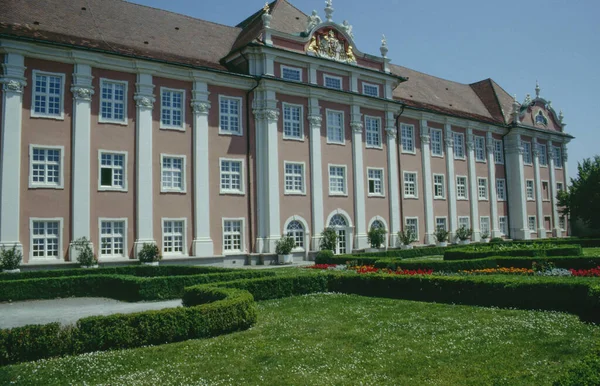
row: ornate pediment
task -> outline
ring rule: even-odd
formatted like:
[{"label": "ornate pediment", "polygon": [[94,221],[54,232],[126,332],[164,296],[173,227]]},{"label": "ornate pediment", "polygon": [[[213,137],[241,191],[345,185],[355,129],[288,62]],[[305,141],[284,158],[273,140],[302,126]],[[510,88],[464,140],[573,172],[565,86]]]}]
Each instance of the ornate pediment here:
[{"label": "ornate pediment", "polygon": [[337,61],[346,63],[355,64],[356,60],[352,46],[350,43],[340,32],[333,28],[323,28],[314,32],[306,48],[306,52],[315,56]]}]

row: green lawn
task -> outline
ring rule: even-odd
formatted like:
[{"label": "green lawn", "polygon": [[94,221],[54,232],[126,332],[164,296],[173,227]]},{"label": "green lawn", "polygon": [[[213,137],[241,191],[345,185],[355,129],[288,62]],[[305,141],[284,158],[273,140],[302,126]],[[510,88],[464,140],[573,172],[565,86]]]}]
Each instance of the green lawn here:
[{"label": "green lawn", "polygon": [[600,248],[584,248],[583,251],[584,255],[587,256],[600,256]]},{"label": "green lawn", "polygon": [[39,385],[52,384],[159,385],[324,385],[328,384],[349,385],[483,384],[530,385],[550,384],[565,366],[578,360],[600,339],[600,327],[581,323],[576,316],[562,313],[512,310],[426,303],[335,294],[319,294],[280,299],[258,303],[259,320],[256,326],[247,331],[212,338],[130,350],[95,353],[0,368],[0,384]]}]

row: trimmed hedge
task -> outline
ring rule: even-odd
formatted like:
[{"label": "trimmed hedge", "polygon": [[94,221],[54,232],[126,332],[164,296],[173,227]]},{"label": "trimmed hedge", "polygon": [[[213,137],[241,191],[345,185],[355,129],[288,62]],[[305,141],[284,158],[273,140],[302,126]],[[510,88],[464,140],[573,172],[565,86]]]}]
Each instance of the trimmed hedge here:
[{"label": "trimmed hedge", "polygon": [[471,247],[449,250],[444,253],[444,260],[457,260],[478,259],[493,256],[508,256],[523,257],[568,256],[582,256],[583,252],[580,245],[564,245],[559,247],[544,249],[533,249],[526,248],[520,249],[498,250],[491,246],[488,248],[485,247],[481,250],[475,250]]},{"label": "trimmed hedge", "polygon": [[446,250],[458,247],[459,246],[449,246],[447,247],[421,247],[410,249],[405,250],[399,249],[392,249],[385,251],[381,252],[367,253],[355,254],[351,256],[370,257],[377,257],[384,258],[388,257],[411,258],[418,257],[439,255],[443,255]]}]

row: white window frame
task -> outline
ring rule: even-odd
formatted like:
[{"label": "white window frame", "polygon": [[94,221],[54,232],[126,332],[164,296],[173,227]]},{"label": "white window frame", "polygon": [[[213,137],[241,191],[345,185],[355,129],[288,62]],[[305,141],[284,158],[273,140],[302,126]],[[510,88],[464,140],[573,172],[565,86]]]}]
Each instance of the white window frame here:
[{"label": "white window frame", "polygon": [[[161,219],[162,241],[162,254],[167,257],[173,256],[174,257],[181,257],[188,256],[187,239],[187,218],[169,218],[163,217]],[[165,252],[165,222],[183,222],[182,235],[182,252]]]},{"label": "white window frame", "polygon": [[[415,125],[411,124],[403,123],[402,122],[400,126],[401,146],[401,151],[402,153],[411,154],[416,154],[415,131]],[[405,139],[411,143],[412,145],[412,149],[406,149],[405,146]],[[404,136],[404,130],[406,129],[410,129],[411,133],[409,137]]]},{"label": "white window frame", "polygon": [[[347,196],[348,194],[348,190],[347,188],[348,184],[347,165],[333,164],[328,164],[328,177],[329,175],[328,182],[329,196]],[[332,167],[339,168],[343,168],[344,171],[343,182],[344,187],[343,192],[332,192],[331,187],[331,169]]]},{"label": "white window frame", "polygon": [[[528,215],[528,228],[531,233],[533,233],[537,231],[536,229],[537,227],[537,219],[535,215]],[[530,227],[532,218],[533,220],[533,228]]]},{"label": "white window frame", "polygon": [[[31,118],[43,118],[60,120],[64,120],[65,90],[65,74],[39,70],[32,70],[32,95],[30,113]],[[39,75],[44,76],[61,77],[61,89],[59,107],[60,105],[60,112],[58,115],[45,113],[35,112],[35,96],[37,95],[36,90],[36,77]],[[46,97],[46,111],[48,111],[48,96],[49,94],[48,91],[44,94]]]},{"label": "white window frame", "polygon": [[[306,179],[305,177],[306,173],[306,169],[305,162],[284,161],[284,178],[283,182],[284,188],[284,195],[306,195]],[[300,165],[302,169],[301,174],[302,182],[302,186],[301,190],[288,190],[286,182],[287,175],[287,171],[286,166],[288,165]],[[296,176],[295,174],[291,176]]]},{"label": "white window frame", "polygon": [[[181,131],[185,131],[186,125],[185,117],[186,113],[186,90],[182,89],[177,89],[164,87],[160,87],[160,129],[172,130]],[[177,93],[181,94],[181,109],[177,109],[172,107],[167,108],[172,111],[181,110],[181,125],[163,124],[163,113],[164,109],[163,102],[163,92]],[[171,122],[173,119],[172,114],[171,116]]]},{"label": "white window frame", "polygon": [[[379,168],[367,167],[367,189],[368,197],[385,197],[385,183],[384,168]],[[371,179],[369,176],[369,172],[371,171],[378,171],[381,173],[380,184],[381,188],[381,192],[379,193],[372,193],[368,190],[370,190],[370,183]],[[372,179],[375,180],[377,179]]]},{"label": "white window frame", "polygon": [[[301,225],[303,234],[301,239],[302,241],[302,246],[295,246],[292,250],[292,252],[304,252],[307,247],[307,240],[309,235],[308,224],[305,219],[300,216],[294,215],[287,219],[288,220],[284,223],[282,235],[290,236],[287,233],[291,231],[287,229],[292,222],[297,222]],[[296,243],[296,235],[291,236],[294,240]],[[297,230],[291,232],[298,232]]]},{"label": "white window frame", "polygon": [[[456,194],[457,200],[468,200],[469,192],[468,181],[468,177],[463,175],[457,175],[456,178],[456,185],[457,189]],[[465,183],[464,186],[464,195],[462,196],[459,195],[459,191],[458,188],[460,184],[458,183],[459,179],[460,178],[464,178]]]},{"label": "white window frame", "polygon": [[[52,146],[29,144],[29,189],[64,189],[64,146]],[[49,150],[59,150],[60,154],[59,167],[59,181],[57,184],[39,183],[33,181],[33,153],[34,149]],[[47,181],[47,173],[45,178]]]},{"label": "white window frame", "polygon": [[466,219],[466,224],[467,222],[466,229],[471,229],[471,224],[470,217],[468,216],[458,216],[458,219],[457,224],[459,229],[462,225],[461,224],[461,219]]},{"label": "white window frame", "polygon": [[[379,97],[380,95],[380,85],[372,83],[364,82],[362,84],[362,94],[365,95],[373,97]],[[370,94],[365,91],[367,87],[372,87],[376,89],[376,94],[374,95]]]},{"label": "white window frame", "polygon": [[[465,140],[464,133],[460,133],[454,132],[453,131],[452,136],[454,144],[453,147],[454,155],[454,159],[465,160],[466,156],[465,147]],[[461,150],[460,151],[461,155],[458,154],[457,149],[457,148]],[[456,138],[460,138],[459,142]]]},{"label": "white window frame", "polygon": [[[326,109],[326,130],[327,144],[341,145],[345,145],[345,116],[344,111],[340,110],[328,109]],[[342,141],[340,142],[330,139],[329,118],[329,113],[341,115],[341,135]]]},{"label": "white window frame", "polygon": [[556,169],[562,169],[563,167],[562,148],[559,146],[552,146],[553,148],[552,154],[554,162],[554,165]]},{"label": "white window frame", "polygon": [[[331,75],[326,73],[324,73],[323,76],[323,87],[336,90],[343,90],[343,78],[340,76]],[[340,86],[339,88],[331,87],[327,86],[327,80],[328,78],[332,80],[339,80]]]},{"label": "white window frame", "polygon": [[504,163],[503,142],[502,140],[498,140],[494,139],[494,154],[495,164],[499,164],[503,165]]},{"label": "white window frame", "polygon": [[415,226],[416,230],[415,232],[415,236],[418,242],[420,240],[419,233],[419,218],[416,216],[407,216],[405,217],[404,218],[404,231],[406,232],[408,228],[407,221],[408,220],[415,220]]},{"label": "white window frame", "polygon": [[[477,181],[478,199],[480,201],[487,201],[489,197],[489,186],[488,181],[486,177],[477,177]],[[485,198],[482,198],[481,191],[480,192],[481,187],[480,183],[481,181],[485,181]]]},{"label": "white window frame", "polygon": [[[443,134],[441,129],[432,129],[434,128],[430,129],[430,142],[431,156],[434,157],[438,157],[443,158],[444,154],[443,147]],[[433,139],[437,136],[439,136],[439,141],[437,138]],[[435,151],[439,148],[439,151]]]},{"label": "white window frame", "polygon": [[[531,146],[532,146],[531,142],[522,141],[523,153],[523,161],[524,165],[532,165],[533,159],[532,150]],[[526,154],[528,158],[526,160]],[[527,147],[528,149],[525,148]]]},{"label": "white window frame", "polygon": [[[368,148],[383,149],[382,141],[383,143],[382,136],[382,122],[380,117],[365,115],[364,121],[365,133],[365,137],[366,147]],[[368,120],[372,120],[376,122],[377,128],[377,132],[371,132],[370,134],[368,129],[369,125],[367,124]],[[378,141],[375,143],[369,143],[369,134],[377,136]]]},{"label": "white window frame", "polygon": [[[303,69],[299,67],[291,66],[283,64],[281,64],[280,67],[280,78],[289,81],[298,82],[302,82],[303,80]],[[288,79],[284,77],[284,69],[286,70],[297,71],[299,75],[299,79],[298,80],[294,79]]]},{"label": "white window frame", "polygon": [[[418,195],[419,191],[418,186],[418,173],[415,171],[403,171],[402,187],[403,191],[403,197],[405,198],[418,199]],[[414,182],[414,195],[407,194],[406,191],[406,178],[407,174],[414,174],[415,179]]]},{"label": "white window frame", "polygon": [[[98,243],[98,251],[97,255],[99,260],[110,259],[128,259],[129,254],[128,243],[128,218],[110,218],[98,217],[98,236],[99,234]],[[102,255],[102,222],[106,222],[124,222],[123,233],[123,255]]]},{"label": "white window frame", "polygon": [[[161,193],[187,193],[187,188],[186,179],[187,175],[186,170],[187,170],[186,155],[182,155],[168,154],[160,153],[160,169],[161,173],[160,177],[161,187]],[[164,158],[177,158],[182,159],[182,171],[181,169],[182,186],[180,189],[164,187],[162,179],[163,173],[164,163],[163,165]]]},{"label": "white window frame", "polygon": [[[222,218],[222,225],[221,229],[222,237],[222,255],[234,255],[243,254],[245,251],[245,218]],[[226,221],[237,221],[241,222],[240,229],[240,250],[225,250],[225,237],[226,235],[224,226]]]},{"label": "white window frame", "polygon": [[559,216],[558,221],[558,225],[561,230],[564,231],[566,230],[566,223],[567,225],[566,217],[564,216]]},{"label": "white window frame", "polygon": [[[542,201],[543,201],[547,202],[551,200],[552,193],[551,191],[551,187],[548,180],[541,180],[540,183],[540,191],[542,194]],[[544,195],[544,191],[543,186],[544,188],[544,183],[546,183],[548,196],[547,199]]]},{"label": "white window frame", "polygon": [[[64,257],[63,247],[63,243],[64,221],[62,217],[52,217],[48,218],[34,217],[29,217],[29,237],[30,241],[29,254],[29,261],[32,262],[47,261],[51,261],[62,260]],[[54,257],[53,256],[47,257],[34,257],[33,254],[33,222],[59,222],[58,247],[58,256]]]},{"label": "white window frame", "polygon": [[476,162],[482,163],[486,163],[486,154],[485,137],[481,136],[474,136],[475,154],[475,158]]},{"label": "white window frame", "polygon": [[[479,222],[480,233],[484,233],[484,230],[486,230],[489,236],[490,235],[491,236],[492,227],[490,221],[490,217],[488,216],[481,216],[480,215]],[[487,229],[484,229],[482,225],[485,222],[487,222]]]},{"label": "white window frame", "polygon": [[[221,195],[245,195],[245,163],[243,158],[230,158],[220,157],[218,166],[219,168],[219,191]],[[222,170],[221,166],[223,161],[232,162],[240,162],[240,190],[227,189],[223,189],[221,182],[222,180]]]},{"label": "white window frame", "polygon": [[[98,191],[111,191],[128,192],[128,151],[115,151],[102,149],[98,149]],[[102,166],[102,154],[124,155],[123,166],[123,187],[102,186],[102,172],[101,174]]]},{"label": "white window frame", "polygon": [[[442,200],[446,198],[445,193],[446,195],[445,188],[445,175],[443,174],[433,174],[433,189],[434,199],[437,199]],[[439,186],[437,185],[441,185],[441,187],[442,195],[438,195],[436,191],[436,186]],[[440,182],[436,182],[436,176],[437,178],[441,177],[441,184]]]},{"label": "white window frame", "polygon": [[[100,78],[100,92],[98,106],[98,123],[108,123],[122,125],[128,125],[128,82],[126,81],[109,79],[105,78]],[[113,103],[112,111],[114,117],[114,99],[106,100],[102,97],[102,90],[105,83],[115,84],[119,84],[124,85],[123,115],[123,119],[121,121],[120,119],[106,118],[102,117],[102,102],[106,101],[112,103]]]},{"label": "white window frame", "polygon": [[436,216],[435,219],[435,231],[437,231],[439,229],[438,220],[443,220],[444,226],[444,230],[448,231],[448,220],[447,216]]},{"label": "white window frame", "polygon": [[[218,123],[219,127],[219,135],[243,136],[243,131],[242,108],[242,103],[243,101],[241,97],[230,96],[226,95],[219,95],[219,104],[218,109],[219,115],[218,119],[219,119]],[[221,123],[221,104],[223,100],[238,100],[238,120],[239,124],[238,131],[223,130]],[[230,115],[232,114],[227,114]]]},{"label": "white window frame", "polygon": [[[501,235],[505,236],[507,234],[508,230],[507,216],[499,216],[498,219],[498,224],[499,230]],[[504,226],[502,226],[502,224],[504,221]]]},{"label": "white window frame", "polygon": [[557,182],[556,183],[556,189],[557,193],[564,190],[564,183],[559,181]]},{"label": "white window frame", "polygon": [[[500,201],[506,201],[507,190],[506,187],[506,179],[502,178],[497,178],[496,181],[496,192],[497,200]],[[502,181],[502,189],[500,192],[499,188],[498,183]],[[502,192],[502,195],[499,193]]]},{"label": "white window frame", "polygon": [[544,144],[538,143],[539,164],[542,167],[547,167],[548,165],[548,159],[547,148],[546,144]]},{"label": "white window frame", "polygon": [[[282,115],[283,123],[283,139],[286,140],[304,141],[304,106],[296,104],[286,103],[288,102],[282,102],[282,109],[283,117]],[[291,124],[295,124],[296,122],[292,120],[287,120],[285,117],[285,108],[295,109],[299,109],[299,132],[300,130],[299,136],[295,136],[286,134],[285,126],[288,121]]]},{"label": "white window frame", "polygon": [[[535,185],[534,180],[530,179],[527,179],[526,182],[526,200],[529,201],[535,201]],[[531,183],[531,197],[529,194],[529,189],[528,184]]]}]

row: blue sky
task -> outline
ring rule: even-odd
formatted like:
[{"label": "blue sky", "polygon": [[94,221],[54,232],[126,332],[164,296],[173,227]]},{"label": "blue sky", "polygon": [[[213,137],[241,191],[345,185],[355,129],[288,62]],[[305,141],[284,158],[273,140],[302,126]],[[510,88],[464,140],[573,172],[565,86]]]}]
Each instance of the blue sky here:
[{"label": "blue sky", "polygon": [[[510,94],[515,94],[521,102],[527,93],[534,95],[535,81],[539,80],[542,97],[551,100],[555,109],[564,111],[567,132],[576,137],[569,145],[569,175],[575,176],[577,161],[600,153],[600,120],[592,117],[600,108],[600,0],[501,1],[463,0],[454,1],[440,0],[333,0],[334,21],[341,23],[345,18],[352,24],[357,48],[363,52],[379,55],[381,33],[386,35],[390,49],[388,55],[394,63],[443,78],[463,83],[470,83],[491,77]],[[235,25],[262,7],[265,2],[260,0],[129,0],[137,3],[159,8],[226,25]],[[324,0],[290,0],[292,4],[308,14],[315,8],[324,19]]]}]

